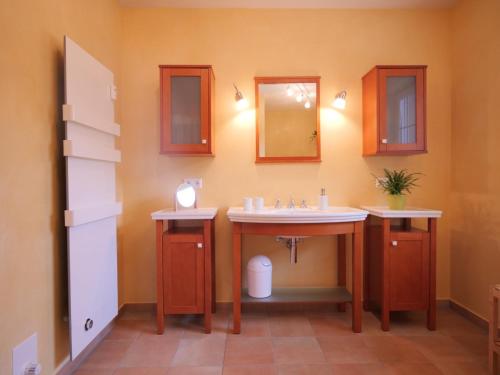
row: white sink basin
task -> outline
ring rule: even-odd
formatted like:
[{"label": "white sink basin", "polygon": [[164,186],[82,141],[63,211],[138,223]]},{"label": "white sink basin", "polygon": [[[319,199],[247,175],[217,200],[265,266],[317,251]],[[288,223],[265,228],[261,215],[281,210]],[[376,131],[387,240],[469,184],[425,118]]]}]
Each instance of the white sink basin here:
[{"label": "white sink basin", "polygon": [[360,209],[348,207],[340,207],[332,206],[325,210],[320,210],[316,207],[304,208],[286,208],[278,209],[271,207],[266,207],[260,210],[245,211],[242,207],[230,207],[227,213],[230,221],[237,222],[264,223],[324,223],[343,222],[362,221],[366,219],[368,212]]}]

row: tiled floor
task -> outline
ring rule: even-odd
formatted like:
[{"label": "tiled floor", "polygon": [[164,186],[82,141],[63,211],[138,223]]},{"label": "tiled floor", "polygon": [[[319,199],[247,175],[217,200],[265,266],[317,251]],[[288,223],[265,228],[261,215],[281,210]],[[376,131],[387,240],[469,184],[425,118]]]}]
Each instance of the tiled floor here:
[{"label": "tiled floor", "polygon": [[451,310],[442,308],[438,312],[438,330],[432,333],[426,329],[423,314],[411,314],[401,313],[392,317],[390,332],[381,332],[378,319],[370,313],[363,313],[363,334],[353,334],[350,330],[350,313],[256,313],[243,315],[241,335],[231,335],[230,330],[230,313],[218,312],[214,318],[214,329],[211,335],[202,334],[202,319],[190,316],[167,318],[165,335],[155,335],[155,321],[153,313],[141,312],[123,314],[107,337],[82,365],[75,375],[223,375],[312,374],[316,375],[329,374],[392,374],[417,375],[432,374],[474,375],[487,374],[487,333]]}]

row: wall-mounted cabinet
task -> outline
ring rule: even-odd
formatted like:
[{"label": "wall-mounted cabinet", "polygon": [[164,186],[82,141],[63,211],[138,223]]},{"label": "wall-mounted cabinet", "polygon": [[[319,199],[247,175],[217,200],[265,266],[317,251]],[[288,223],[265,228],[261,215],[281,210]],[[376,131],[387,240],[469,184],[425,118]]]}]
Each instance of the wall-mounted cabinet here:
[{"label": "wall-mounted cabinet", "polygon": [[427,152],[426,143],[426,66],[376,66],[362,78],[363,88],[363,156],[382,155],[404,155],[422,153]]},{"label": "wall-mounted cabinet", "polygon": [[192,65],[188,66],[174,65],[160,65],[160,111],[161,133],[160,152],[166,154],[191,155],[213,155],[214,96],[215,80],[212,67],[207,65]]}]

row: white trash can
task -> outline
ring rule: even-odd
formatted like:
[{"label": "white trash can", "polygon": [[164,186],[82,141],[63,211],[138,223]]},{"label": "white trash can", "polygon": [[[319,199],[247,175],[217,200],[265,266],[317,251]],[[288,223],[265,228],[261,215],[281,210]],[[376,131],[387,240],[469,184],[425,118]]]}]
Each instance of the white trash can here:
[{"label": "white trash can", "polygon": [[271,296],[272,282],[272,265],[271,261],[267,256],[259,255],[251,258],[247,265],[248,295],[255,298],[263,298]]}]

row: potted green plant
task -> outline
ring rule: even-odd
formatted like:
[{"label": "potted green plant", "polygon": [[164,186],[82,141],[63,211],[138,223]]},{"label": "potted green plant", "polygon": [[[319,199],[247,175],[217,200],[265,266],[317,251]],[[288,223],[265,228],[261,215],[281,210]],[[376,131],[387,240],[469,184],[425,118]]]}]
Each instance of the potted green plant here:
[{"label": "potted green plant", "polygon": [[418,181],[420,173],[417,172],[413,173],[409,173],[406,169],[398,170],[389,170],[384,168],[384,177],[374,176],[376,179],[379,185],[388,196],[388,204],[390,209],[395,210],[401,210],[405,208],[406,202],[406,194],[410,194],[412,189],[417,186],[416,182]]}]

